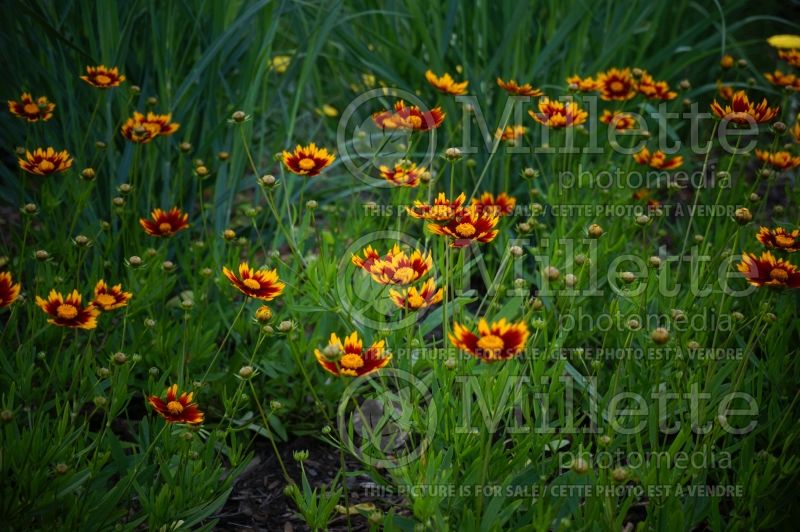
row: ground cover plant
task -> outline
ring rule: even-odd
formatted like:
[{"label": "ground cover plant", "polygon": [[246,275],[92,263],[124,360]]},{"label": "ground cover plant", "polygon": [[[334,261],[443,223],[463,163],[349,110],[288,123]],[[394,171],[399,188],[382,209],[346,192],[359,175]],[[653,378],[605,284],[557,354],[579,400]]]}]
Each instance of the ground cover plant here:
[{"label": "ground cover plant", "polygon": [[789,530],[798,519],[800,218],[798,212],[800,33],[796,7],[775,2],[575,2],[152,1],[7,1],[2,33],[3,56],[0,198],[0,515],[8,530],[330,530]]}]

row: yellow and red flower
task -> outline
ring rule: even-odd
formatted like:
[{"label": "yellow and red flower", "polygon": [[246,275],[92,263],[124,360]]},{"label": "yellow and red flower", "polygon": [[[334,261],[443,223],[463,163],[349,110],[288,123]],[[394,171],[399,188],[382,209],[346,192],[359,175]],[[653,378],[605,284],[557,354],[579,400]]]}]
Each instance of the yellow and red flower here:
[{"label": "yellow and red flower", "polygon": [[668,158],[664,152],[659,150],[651,153],[647,147],[643,147],[642,150],[632,155],[636,163],[643,165],[646,165],[658,170],[672,170],[680,167],[683,163],[683,156],[677,156]]},{"label": "yellow and red flower", "polygon": [[362,341],[357,332],[353,332],[350,336],[346,336],[343,343],[335,333],[331,334],[328,346],[324,352],[315,348],[315,356],[320,365],[332,375],[358,377],[374,372],[386,366],[391,361],[391,354],[385,352],[385,340],[376,341],[369,349],[364,350]]},{"label": "yellow and red flower", "polygon": [[432,233],[452,239],[451,247],[459,248],[467,246],[474,242],[487,243],[492,241],[497,236],[498,232],[495,228],[500,217],[495,213],[479,210],[478,206],[472,205],[457,212],[454,218],[444,224],[430,223],[426,226]]},{"label": "yellow and red flower", "polygon": [[465,193],[461,193],[458,197],[451,201],[446,198],[445,194],[440,192],[432,205],[415,200],[413,206],[406,208],[408,214],[414,218],[432,221],[447,221],[453,219],[459,211],[463,208],[463,204],[466,199]]},{"label": "yellow and red flower", "polygon": [[749,284],[758,287],[766,286],[777,287],[785,287],[796,288],[800,287],[800,274],[796,266],[781,258],[776,259],[769,251],[762,253],[760,257],[756,257],[754,254],[746,253],[742,254],[742,261],[737,267],[739,272],[743,273]]},{"label": "yellow and red flower", "polygon": [[238,278],[231,270],[223,266],[223,273],[228,279],[232,285],[245,295],[252,298],[266,301],[270,301],[281,295],[286,285],[280,280],[276,269],[268,270],[264,269],[258,270],[254,270],[249,267],[248,263],[242,262],[239,266],[239,274]]},{"label": "yellow and red flower", "polygon": [[779,50],[778,53],[779,58],[794,67],[800,68],[800,50],[796,49],[790,49],[786,50]]},{"label": "yellow and red flower", "polygon": [[677,92],[670,90],[669,84],[665,81],[655,81],[650,74],[645,72],[640,78],[636,86],[637,91],[648,99],[661,100],[672,100],[677,97]]},{"label": "yellow and red flower", "polygon": [[795,156],[791,153],[787,151],[782,151],[772,152],[765,150],[756,149],[755,151],[757,158],[766,164],[777,170],[784,171],[800,166],[800,156]]},{"label": "yellow and red flower", "polygon": [[41,96],[34,101],[32,97],[29,93],[22,93],[19,102],[12,100],[8,100],[8,108],[11,113],[18,117],[26,119],[28,122],[47,121],[53,116],[53,112],[55,108],[55,104],[50,102],[46,96]]},{"label": "yellow and red flower", "polygon": [[406,106],[404,101],[399,100],[395,103],[394,110],[386,110],[375,113],[372,116],[373,120],[380,129],[404,129],[418,131],[428,131],[439,127],[442,123],[446,115],[439,106],[427,111],[421,111],[419,107],[415,106]]},{"label": "yellow and red flower", "polygon": [[193,402],[193,392],[188,393],[184,392],[178,395],[178,385],[174,384],[166,389],[166,398],[162,400],[159,396],[152,395],[148,397],[148,401],[155,411],[169,423],[201,424],[204,420],[204,413],[200,411],[197,404]]},{"label": "yellow and red flower", "polygon": [[453,324],[453,331],[449,335],[450,342],[457,348],[463,350],[484,361],[491,362],[511,359],[523,351],[529,336],[529,331],[524,321],[510,323],[504,318],[489,324],[485,318],[480,318],[478,325],[478,335],[457,322]]},{"label": "yellow and red flower", "polygon": [[515,80],[511,79],[507,82],[498,77],[496,80],[498,86],[510,94],[515,95],[533,97],[538,97],[543,95],[543,93],[540,89],[532,87],[531,83],[526,83],[520,86]]},{"label": "yellow and red flower", "polygon": [[52,147],[44,148],[36,148],[33,153],[27,150],[25,154],[25,159],[18,159],[18,163],[21,168],[29,173],[44,176],[50,175],[56,173],[64,172],[72,166],[73,161],[68,151],[65,150],[58,152]]},{"label": "yellow and red flower", "polygon": [[756,237],[759,242],[767,248],[776,249],[787,252],[792,253],[800,251],[800,230],[795,229],[790,232],[782,227],[777,227],[772,229],[762,226],[759,231]]},{"label": "yellow and red flower", "polygon": [[148,143],[158,136],[168,136],[173,134],[180,128],[180,124],[171,122],[171,114],[157,114],[149,112],[145,115],[142,113],[134,112],[133,116],[126,121],[121,128],[121,132],[124,137],[130,141],[143,144]]},{"label": "yellow and red flower", "polygon": [[141,218],[139,222],[141,226],[148,235],[156,237],[169,237],[180,231],[187,229],[189,227],[188,220],[188,213],[183,213],[178,207],[174,207],[167,211],[157,208],[152,211],[150,219]]},{"label": "yellow and red flower", "polygon": [[597,84],[601,99],[605,100],[624,101],[632,99],[637,94],[637,84],[629,68],[622,69],[612,68],[605,72],[599,73],[597,77]]},{"label": "yellow and red flower", "polygon": [[425,167],[418,167],[415,163],[408,161],[402,161],[395,164],[393,168],[383,165],[379,167],[380,175],[386,180],[396,186],[415,187],[419,184],[421,178],[427,171]]},{"label": "yellow and red flower", "polygon": [[427,70],[425,74],[426,79],[429,83],[432,86],[440,92],[451,95],[461,95],[466,94],[469,81],[456,82],[448,72],[439,77],[430,70]]},{"label": "yellow and red flower", "polygon": [[480,212],[487,212],[501,216],[512,214],[516,206],[516,198],[504,192],[499,194],[496,198],[491,192],[485,192],[478,198],[474,198],[470,201],[473,206],[477,206]]},{"label": "yellow and red flower", "polygon": [[730,101],[732,98],[735,91],[732,86],[723,84],[719,79],[716,84],[718,93],[721,98],[726,101]]},{"label": "yellow and red flower", "polygon": [[313,142],[306,146],[296,145],[294,152],[284,151],[282,155],[282,159],[285,166],[294,174],[312,177],[319,174],[335,160],[335,156],[328,152],[327,148],[319,148]]},{"label": "yellow and red flower", "polygon": [[498,128],[495,134],[496,138],[504,141],[509,144],[514,145],[526,134],[528,130],[525,126],[519,125],[508,126],[503,129]]},{"label": "yellow and red flower", "polygon": [[789,88],[796,90],[800,90],[800,79],[794,74],[788,73],[784,74],[781,70],[776,69],[773,73],[764,73],[764,76],[770,84],[780,87]]},{"label": "yellow and red flower", "polygon": [[399,291],[390,288],[389,295],[394,304],[399,308],[408,310],[415,311],[432,306],[441,302],[443,298],[443,288],[437,289],[436,284],[433,278],[430,278],[418,288],[412,286]]},{"label": "yellow and red flower", "polygon": [[112,67],[108,68],[103,65],[97,66],[86,66],[86,75],[80,76],[82,80],[96,88],[106,89],[119,86],[127,78],[123,75],[120,75],[117,67]]},{"label": "yellow and red flower", "polygon": [[84,307],[81,302],[82,300],[81,296],[76,289],[65,297],[54,289],[50,291],[47,301],[36,295],[36,303],[44,312],[50,316],[49,323],[60,326],[73,328],[90,329],[96,328],[97,324],[97,317],[100,312],[92,303]]},{"label": "yellow and red flower", "polygon": [[718,117],[739,124],[747,124],[752,122],[761,123],[769,122],[778,115],[779,107],[771,108],[765,97],[760,104],[756,105],[749,99],[745,91],[741,90],[735,92],[731,98],[731,104],[722,106],[715,99],[710,106],[713,113]]},{"label": "yellow and red flower", "polygon": [[420,279],[431,270],[433,263],[430,251],[426,254],[416,249],[409,256],[402,250],[399,245],[395,244],[392,249],[382,256],[373,248],[369,246],[362,251],[363,258],[354,253],[351,259],[353,264],[370,274],[373,280],[381,284],[390,285],[408,285]]},{"label": "yellow and red flower", "polygon": [[636,121],[631,113],[616,110],[614,111],[604,110],[600,118],[600,121],[612,127],[617,130],[626,130],[633,129],[636,125]]},{"label": "yellow and red flower", "polygon": [[796,143],[800,143],[800,121],[797,121],[793,126],[790,132],[795,142]]},{"label": "yellow and red flower", "polygon": [[599,89],[599,83],[591,77],[582,78],[578,75],[574,75],[567,78],[567,84],[570,86],[574,86],[577,91],[582,92],[593,92]]},{"label": "yellow and red flower", "polygon": [[21,288],[21,283],[14,283],[10,272],[0,272],[0,308],[10,306],[18,298]]},{"label": "yellow and red flower", "polygon": [[121,283],[110,287],[101,279],[96,285],[94,291],[94,299],[92,303],[94,306],[103,311],[111,311],[126,306],[132,297],[132,293],[123,291]]},{"label": "yellow and red flower", "polygon": [[531,117],[539,123],[548,127],[555,128],[560,128],[576,126],[584,123],[588,117],[588,113],[580,108],[576,102],[571,102],[565,103],[553,100],[544,97],[539,100],[538,105],[539,112],[537,113],[531,110],[528,111]]}]

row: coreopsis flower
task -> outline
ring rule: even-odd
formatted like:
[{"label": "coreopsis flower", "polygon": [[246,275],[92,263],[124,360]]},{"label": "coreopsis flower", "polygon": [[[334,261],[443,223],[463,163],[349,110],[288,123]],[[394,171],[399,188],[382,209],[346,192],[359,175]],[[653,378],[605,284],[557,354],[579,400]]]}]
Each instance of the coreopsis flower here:
[{"label": "coreopsis flower", "polygon": [[223,273],[234,287],[248,297],[265,301],[270,301],[282,294],[286,284],[280,281],[276,269],[268,270],[264,269],[258,270],[251,269],[247,262],[241,262],[238,269],[239,274],[238,278],[235,273],[226,267],[223,267]]},{"label": "coreopsis flower", "polygon": [[633,129],[636,125],[636,121],[631,113],[620,111],[614,111],[604,110],[600,118],[600,121],[612,127],[617,130],[626,130]]},{"label": "coreopsis flower", "polygon": [[637,94],[637,84],[632,75],[630,68],[621,69],[611,68],[605,72],[599,73],[597,77],[597,84],[601,99],[606,100],[624,101],[632,99]]},{"label": "coreopsis flower", "polygon": [[374,343],[368,349],[364,350],[362,341],[356,331],[345,338],[343,343],[335,333],[331,334],[328,345],[323,351],[315,348],[315,356],[320,365],[332,375],[358,377],[374,372],[386,366],[391,359],[391,354],[385,352],[385,341],[381,340]]},{"label": "coreopsis flower", "polygon": [[652,209],[656,209],[661,207],[661,203],[658,199],[652,198],[652,191],[645,187],[635,190],[632,196],[632,200],[639,201],[646,200],[646,205]]},{"label": "coreopsis flower", "polygon": [[135,111],[133,116],[127,119],[121,128],[121,132],[124,137],[130,141],[142,144],[148,143],[158,136],[168,136],[173,134],[180,128],[180,124],[171,122],[171,114],[156,114],[149,111],[146,115]]},{"label": "coreopsis flower", "polygon": [[762,253],[760,257],[756,257],[754,254],[746,253],[742,254],[742,261],[737,268],[739,272],[743,273],[749,284],[758,287],[766,286],[777,287],[785,287],[796,288],[800,287],[800,274],[796,266],[781,258],[776,259],[771,252],[767,251]]},{"label": "coreopsis flower", "polygon": [[724,69],[729,69],[733,67],[735,62],[733,56],[726,54],[720,60],[720,66]]},{"label": "coreopsis flower", "polygon": [[318,175],[335,160],[335,156],[325,148],[319,148],[313,142],[306,146],[296,145],[294,152],[283,151],[282,158],[284,164],[288,170],[297,175],[303,175],[311,177]]},{"label": "coreopsis flower", "polygon": [[756,155],[759,160],[777,170],[784,171],[800,166],[800,156],[795,156],[791,153],[787,151],[782,151],[772,152],[765,150],[756,149],[755,151]]},{"label": "coreopsis flower", "polygon": [[784,74],[781,70],[776,69],[773,73],[764,73],[764,76],[771,85],[787,88],[792,88],[796,90],[800,89],[800,79],[794,74],[788,73]]},{"label": "coreopsis flower", "polygon": [[516,144],[527,132],[528,130],[525,126],[519,125],[508,126],[503,129],[498,128],[495,134],[496,138],[504,141],[512,145]]},{"label": "coreopsis flower", "polygon": [[539,100],[538,105],[539,112],[537,113],[531,110],[528,111],[531,117],[539,123],[545,126],[553,128],[562,128],[576,126],[584,123],[588,117],[588,113],[580,108],[576,102],[571,102],[565,103],[553,100],[544,97]]},{"label": "coreopsis flower", "polygon": [[439,77],[430,70],[427,70],[425,76],[430,85],[442,93],[452,95],[461,95],[466,94],[469,81],[456,82],[448,72]]},{"label": "coreopsis flower", "polygon": [[287,55],[276,55],[271,59],[270,64],[272,68],[276,73],[280,74],[284,74],[289,67],[291,63],[291,56]]},{"label": "coreopsis flower", "polygon": [[354,253],[351,259],[353,264],[370,274],[373,280],[381,284],[390,285],[408,285],[420,279],[431,270],[433,263],[430,251],[426,254],[418,250],[414,250],[409,256],[402,250],[399,245],[395,244],[392,249],[382,256],[373,248],[369,246],[362,251],[363,258]]},{"label": "coreopsis flower", "polygon": [[378,127],[382,129],[403,129],[417,131],[428,131],[439,127],[442,123],[446,115],[439,106],[427,111],[421,111],[419,107],[415,106],[407,106],[403,100],[398,100],[395,105],[393,110],[386,110],[375,113],[372,116],[373,120]]},{"label": "coreopsis flower", "polygon": [[731,104],[722,106],[715,99],[710,106],[713,113],[718,117],[739,124],[747,124],[751,122],[762,123],[768,122],[777,116],[780,109],[779,107],[771,108],[765,98],[757,105],[753,105],[744,90],[734,92],[731,98]]},{"label": "coreopsis flower", "polygon": [[800,230],[795,229],[790,232],[782,227],[777,227],[772,229],[761,226],[756,237],[759,242],[767,248],[776,249],[787,252],[792,253],[800,251]]},{"label": "coreopsis flower", "polygon": [[800,121],[797,121],[793,126],[790,132],[795,142],[796,143],[800,143]]},{"label": "coreopsis flower", "polygon": [[507,82],[498,77],[496,80],[498,86],[510,94],[515,95],[533,97],[538,97],[543,95],[543,93],[540,89],[532,87],[531,83],[526,83],[520,86],[515,80],[511,79]]},{"label": "coreopsis flower", "polygon": [[193,392],[188,393],[184,392],[178,395],[178,385],[173,383],[166,391],[166,396],[163,400],[158,396],[152,395],[148,397],[148,402],[159,415],[169,423],[201,424],[204,420],[204,414],[193,401]]},{"label": "coreopsis flower", "polygon": [[36,303],[44,312],[50,316],[49,323],[60,326],[73,328],[90,329],[96,328],[97,324],[97,317],[100,312],[92,303],[83,307],[81,296],[76,289],[65,297],[54,289],[50,291],[47,301],[36,295]]},{"label": "coreopsis flower", "polygon": [[782,49],[800,48],[800,35],[784,34],[777,34],[779,35],[774,35],[768,38],[767,41],[772,47]]},{"label": "coreopsis flower", "polygon": [[677,92],[670,90],[669,84],[665,81],[655,81],[650,74],[645,72],[642,75],[636,85],[636,90],[648,99],[659,100],[671,100],[677,97]]},{"label": "coreopsis flower", "polygon": [[416,187],[419,183],[421,178],[427,171],[425,167],[418,167],[415,163],[408,161],[402,161],[397,163],[392,167],[381,165],[379,169],[382,178],[394,185],[408,187]]},{"label": "coreopsis flower", "polygon": [[499,219],[498,214],[479,210],[478,206],[472,205],[457,212],[454,218],[444,224],[436,223],[429,223],[427,227],[432,233],[452,239],[451,247],[459,248],[467,246],[474,242],[487,243],[492,241],[497,236],[498,232],[495,228]]},{"label": "coreopsis flower", "polygon": [[94,306],[103,311],[111,311],[126,306],[132,297],[132,293],[123,291],[121,283],[110,287],[102,278],[96,285],[94,289],[94,298],[92,302]]},{"label": "coreopsis flower", "polygon": [[96,88],[106,89],[119,86],[127,78],[123,75],[120,75],[117,67],[106,68],[103,64],[95,67],[91,66],[86,66],[86,75],[80,76],[82,80]]},{"label": "coreopsis flower", "polygon": [[431,205],[415,200],[413,206],[406,208],[407,212],[411,217],[431,221],[447,221],[453,219],[459,210],[461,210],[466,197],[464,192],[451,201],[447,199],[444,193],[439,193],[433,204]]},{"label": "coreopsis flower", "polygon": [[643,165],[646,165],[658,170],[670,170],[678,168],[683,165],[683,157],[679,155],[668,159],[664,152],[659,150],[651,153],[647,147],[643,147],[642,150],[632,155],[636,163]]},{"label": "coreopsis flower", "polygon": [[790,49],[786,50],[780,50],[778,53],[779,58],[794,67],[800,68],[800,50],[796,49]]},{"label": "coreopsis flower", "polygon": [[501,216],[512,214],[516,206],[516,198],[504,192],[499,194],[495,197],[491,192],[485,192],[478,198],[472,198],[471,204],[478,207],[479,211],[483,212],[487,212]]},{"label": "coreopsis flower", "polygon": [[18,117],[26,119],[28,122],[47,121],[53,116],[53,112],[55,108],[55,104],[50,102],[46,96],[41,96],[34,101],[32,97],[29,93],[22,93],[19,102],[12,100],[8,100],[8,108],[11,113]]},{"label": "coreopsis flower", "polygon": [[719,79],[716,84],[718,94],[722,99],[726,101],[730,101],[735,91],[733,87],[729,85],[722,84],[722,83]]},{"label": "coreopsis flower", "polygon": [[188,220],[188,213],[183,213],[178,207],[174,207],[167,211],[157,208],[152,211],[150,219],[141,218],[139,222],[141,226],[148,235],[156,237],[169,237],[180,231],[187,229],[189,227]]},{"label": "coreopsis flower", "polygon": [[32,153],[26,149],[25,159],[18,159],[18,163],[21,168],[29,173],[44,176],[50,175],[56,173],[64,172],[72,166],[73,161],[68,151],[65,150],[58,152],[52,147],[45,148],[47,149],[37,148]]},{"label": "coreopsis flower", "polygon": [[574,86],[577,91],[582,92],[593,92],[599,89],[599,83],[591,77],[582,78],[578,75],[574,75],[567,78],[567,84],[570,86]]},{"label": "coreopsis flower", "polygon": [[491,362],[511,359],[524,350],[529,334],[527,326],[523,321],[511,323],[504,318],[489,324],[485,318],[480,318],[478,325],[478,331],[477,335],[459,323],[453,323],[453,331],[449,335],[450,342],[457,348],[463,350],[484,361]]},{"label": "coreopsis flower", "polygon": [[0,272],[0,308],[10,306],[18,298],[21,288],[21,283],[13,283],[12,274],[9,272]]},{"label": "coreopsis flower", "polygon": [[408,310],[415,311],[435,305],[441,302],[443,298],[443,288],[437,288],[433,278],[430,278],[418,288],[411,286],[401,291],[390,289],[389,295],[393,303],[399,308]]}]

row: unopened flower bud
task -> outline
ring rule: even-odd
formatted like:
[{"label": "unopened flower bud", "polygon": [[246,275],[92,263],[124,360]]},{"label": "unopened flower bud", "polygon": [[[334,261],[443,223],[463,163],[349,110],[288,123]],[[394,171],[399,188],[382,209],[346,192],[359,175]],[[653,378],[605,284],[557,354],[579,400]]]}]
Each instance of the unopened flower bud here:
[{"label": "unopened flower bud", "polygon": [[45,250],[39,250],[35,251],[34,256],[36,260],[42,262],[48,260],[50,256],[48,252]]},{"label": "unopened flower bud", "polygon": [[127,356],[124,354],[126,353],[118,352],[113,355],[112,359],[114,363],[118,365],[122,365],[126,363],[127,361]]},{"label": "unopened flower bud", "polygon": [[86,181],[91,181],[95,179],[96,177],[96,173],[94,169],[90,167],[87,167],[82,170],[80,174],[82,179]]},{"label": "unopened flower bud", "polygon": [[651,334],[651,338],[653,342],[660,345],[666,343],[669,339],[669,331],[664,328],[660,327],[653,330]]},{"label": "unopened flower bud", "polygon": [[588,233],[589,237],[594,238],[599,238],[603,235],[604,231],[600,225],[596,224],[591,224],[588,229]]},{"label": "unopened flower bud", "polygon": [[253,376],[254,372],[254,370],[252,366],[247,365],[242,367],[241,367],[238,373],[240,377],[244,379],[248,379]]},{"label": "unopened flower bud", "polygon": [[239,123],[243,122],[246,118],[246,114],[242,111],[238,110],[233,113],[231,117],[235,122]]}]

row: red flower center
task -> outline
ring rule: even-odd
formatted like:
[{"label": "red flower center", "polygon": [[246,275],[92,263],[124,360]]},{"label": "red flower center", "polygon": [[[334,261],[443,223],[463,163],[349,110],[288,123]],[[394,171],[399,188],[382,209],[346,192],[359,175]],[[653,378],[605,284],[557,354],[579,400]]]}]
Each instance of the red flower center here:
[{"label": "red flower center", "polygon": [[78,313],[77,309],[74,305],[70,304],[60,304],[57,309],[57,314],[59,318],[66,319],[72,319],[76,317]]}]

